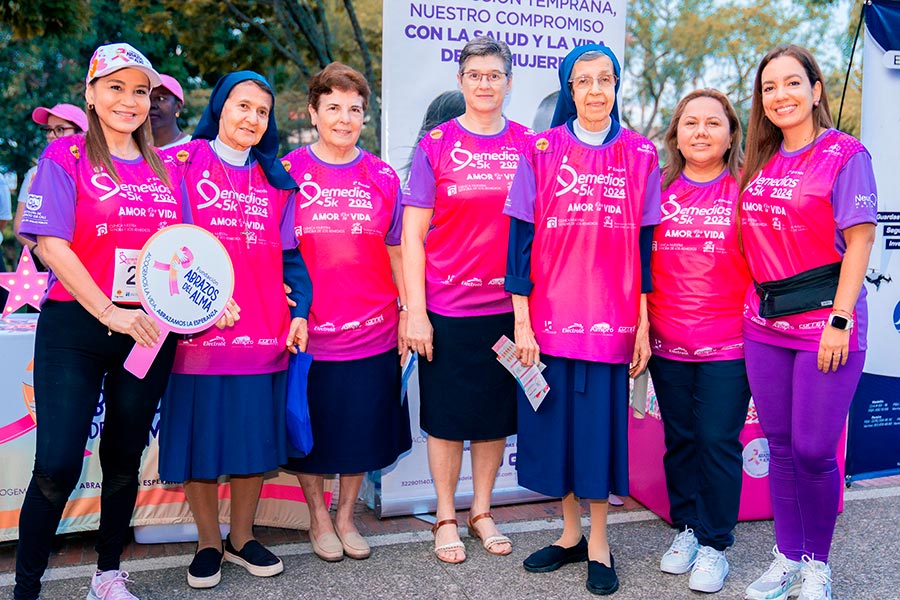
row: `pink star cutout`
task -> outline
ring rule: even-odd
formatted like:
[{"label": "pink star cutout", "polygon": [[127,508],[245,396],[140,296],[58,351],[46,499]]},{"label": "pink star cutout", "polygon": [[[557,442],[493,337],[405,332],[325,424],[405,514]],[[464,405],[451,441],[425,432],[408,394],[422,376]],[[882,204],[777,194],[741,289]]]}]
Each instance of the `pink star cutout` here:
[{"label": "pink star cutout", "polygon": [[36,310],[40,308],[40,301],[46,291],[48,283],[48,272],[37,272],[29,247],[24,247],[16,271],[0,273],[0,286],[8,290],[9,294],[7,301],[2,313],[4,318],[26,304],[32,305]]}]

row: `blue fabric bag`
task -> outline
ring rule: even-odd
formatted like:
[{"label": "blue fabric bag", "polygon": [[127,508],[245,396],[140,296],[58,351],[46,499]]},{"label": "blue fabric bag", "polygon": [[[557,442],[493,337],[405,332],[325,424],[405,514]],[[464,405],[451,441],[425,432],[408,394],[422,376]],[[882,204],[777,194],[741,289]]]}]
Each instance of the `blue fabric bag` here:
[{"label": "blue fabric bag", "polygon": [[298,352],[298,354],[291,354],[288,369],[287,397],[286,406],[286,418],[289,441],[302,456],[308,455],[313,446],[313,437],[308,406],[307,387],[309,369],[313,359],[312,355],[304,352]]}]

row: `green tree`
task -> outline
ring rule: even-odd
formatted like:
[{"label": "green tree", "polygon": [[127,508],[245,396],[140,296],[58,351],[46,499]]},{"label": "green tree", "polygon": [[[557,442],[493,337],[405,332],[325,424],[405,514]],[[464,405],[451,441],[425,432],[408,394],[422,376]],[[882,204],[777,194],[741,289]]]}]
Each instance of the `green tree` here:
[{"label": "green tree", "polygon": [[0,4],[0,25],[7,26],[16,38],[29,39],[43,36],[54,37],[66,35],[79,35],[87,25],[88,7],[89,0],[28,0],[24,1],[5,1]]},{"label": "green tree", "polygon": [[365,75],[374,93],[369,109],[368,122],[373,125],[364,129],[361,143],[375,153],[380,152],[380,100],[381,0],[197,0],[187,4],[179,0],[122,0],[134,12],[144,15],[140,26],[147,33],[177,34],[179,49],[210,86],[223,74],[237,69],[252,69],[267,75],[279,93],[279,105],[275,108],[284,142],[296,139],[300,129],[308,128],[304,100],[307,82],[313,74],[334,60],[351,65]]},{"label": "green tree", "polygon": [[631,128],[657,141],[661,141],[675,105],[684,94],[698,87],[716,87],[728,95],[745,122],[748,113],[752,81],[759,60],[769,49],[786,42],[808,46],[815,52],[816,46],[831,41],[827,3],[815,1],[791,3],[773,0],[763,0],[752,4],[736,0],[721,2],[716,0],[633,0],[629,5],[626,48],[623,121]]}]

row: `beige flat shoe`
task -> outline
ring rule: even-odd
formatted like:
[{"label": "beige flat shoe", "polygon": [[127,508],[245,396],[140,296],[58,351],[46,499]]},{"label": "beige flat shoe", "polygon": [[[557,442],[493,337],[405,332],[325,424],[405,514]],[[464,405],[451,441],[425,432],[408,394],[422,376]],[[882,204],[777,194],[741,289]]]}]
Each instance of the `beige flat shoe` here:
[{"label": "beige flat shoe", "polygon": [[336,529],[336,534],[342,545],[343,553],[351,559],[362,560],[369,558],[371,551],[370,547],[367,541],[362,535],[355,531],[342,535]]},{"label": "beige flat shoe", "polygon": [[344,556],[344,549],[341,541],[335,533],[328,533],[321,535],[317,540],[310,531],[310,540],[314,553],[321,559],[328,562],[337,562],[343,560]]}]

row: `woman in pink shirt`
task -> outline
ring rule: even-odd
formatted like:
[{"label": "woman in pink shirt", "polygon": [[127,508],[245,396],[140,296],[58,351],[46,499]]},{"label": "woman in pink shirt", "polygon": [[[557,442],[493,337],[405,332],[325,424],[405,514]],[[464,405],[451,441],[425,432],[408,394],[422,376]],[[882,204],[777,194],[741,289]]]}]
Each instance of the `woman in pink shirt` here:
[{"label": "woman in pink shirt", "polygon": [[[316,555],[327,561],[368,558],[371,550],[353,521],[354,509],[365,472],[386,468],[411,447],[408,405],[401,400],[400,363],[408,354],[405,338],[407,313],[399,310],[406,302],[401,270],[400,229],[402,222],[399,179],[390,166],[357,146],[370,91],[364,76],[346,65],[334,62],[309,80],[308,111],[320,138],[311,145],[291,151],[282,162],[299,187],[293,222],[301,253],[314,285],[309,317],[309,353],[313,355],[308,378],[308,397],[313,446],[308,456],[290,458],[286,467],[297,472],[310,512],[309,538]],[[340,473],[340,495],[333,524],[323,498],[324,474]]]},{"label": "woman in pink shirt", "polygon": [[102,471],[101,517],[97,542],[98,563],[87,594],[88,600],[137,600],[127,589],[128,573],[119,569],[137,494],[140,462],[158,402],[167,384],[175,352],[175,336],[166,338],[145,379],[138,379],[122,366],[136,343],[148,347],[160,343],[157,323],[140,308],[133,272],[120,257],[124,253],[136,254],[161,225],[154,209],[165,206],[179,223],[183,214],[172,188],[172,175],[153,149],[149,120],[150,92],[160,78],[143,54],[124,42],[98,47],[89,64],[85,94],[89,127],[85,136],[64,136],[50,143],[40,160],[21,221],[20,234],[37,243],[51,274],[37,329],[35,344],[34,378],[38,412],[35,466],[20,515],[14,599],[33,600],[39,595],[54,536],[69,497],[83,469],[84,447],[103,391],[104,425],[99,454]]},{"label": "woman in pink shirt", "polygon": [[664,170],[661,223],[655,228],[651,258],[652,292],[647,296],[652,354],[649,365],[663,418],[666,446],[664,461],[672,524],[679,532],[660,562],[661,571],[674,574],[691,573],[689,589],[710,593],[721,590],[729,570],[724,550],[732,544],[740,500],[743,458],[739,436],[745,422],[750,395],[743,356],[742,307],[750,276],[738,245],[737,212],[739,171],[742,159],[740,122],[728,98],[715,89],[701,89],[690,93],[679,102],[664,138],[669,161]]},{"label": "woman in pink shirt", "polygon": [[842,484],[835,453],[865,361],[867,314],[863,281],[875,235],[877,196],[870,155],[859,141],[833,128],[822,71],[808,50],[795,46],[777,46],[760,61],[755,78],[741,189],[741,236],[754,286],[748,286],[744,311],[745,355],[750,386],[770,451],[769,475],[777,544],[770,568],[747,588],[746,597],[755,600],[783,599],[798,592],[800,600],[830,600],[832,596],[829,558]]},{"label": "woman in pink shirt", "polygon": [[411,348],[419,353],[419,377],[421,393],[420,426],[428,435],[428,457],[437,497],[434,553],[444,562],[457,563],[465,560],[464,547],[457,533],[454,501],[465,440],[470,440],[474,494],[470,510],[469,533],[482,539],[484,548],[492,554],[507,555],[512,549],[508,538],[499,534],[490,512],[492,489],[505,449],[507,436],[516,433],[515,381],[496,359],[492,347],[501,336],[513,337],[512,304],[504,285],[507,219],[502,213],[504,201],[529,130],[503,117],[503,102],[511,87],[512,56],[506,44],[481,36],[468,43],[460,54],[458,81],[466,102],[466,113],[429,131],[418,145],[404,194],[403,269],[409,300],[408,338]]},{"label": "woman in pink shirt", "polygon": [[[276,96],[266,78],[249,70],[225,74],[217,83],[190,143],[166,150],[167,157],[179,165],[182,191],[189,202],[194,223],[215,235],[225,247],[233,264],[235,283],[229,314],[237,318],[227,328],[207,330],[179,341],[171,378],[160,408],[160,476],[167,481],[184,482],[184,490],[198,528],[198,549],[187,571],[187,583],[194,588],[210,588],[220,583],[222,560],[244,567],[253,576],[270,577],[283,571],[283,562],[254,538],[253,524],[264,473],[277,469],[287,458],[285,411],[288,353],[306,350],[306,320],[311,292],[306,268],[297,250],[293,224],[295,184],[278,159],[279,140],[273,110]],[[223,544],[219,526],[219,476],[230,476],[230,531]],[[296,306],[288,307],[283,284],[290,286]]]}]

